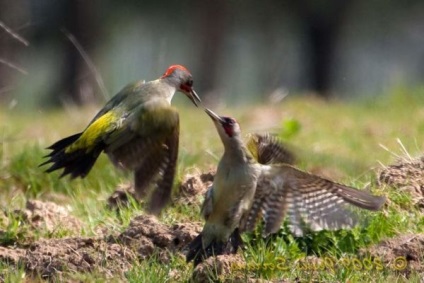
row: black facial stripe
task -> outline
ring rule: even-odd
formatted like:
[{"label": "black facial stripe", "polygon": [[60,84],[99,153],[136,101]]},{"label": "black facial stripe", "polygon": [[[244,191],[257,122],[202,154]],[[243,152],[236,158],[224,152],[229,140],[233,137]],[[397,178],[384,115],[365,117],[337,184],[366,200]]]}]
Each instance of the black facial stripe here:
[{"label": "black facial stripe", "polygon": [[223,124],[228,125],[233,125],[235,124],[235,120],[229,117],[222,117],[223,123]]}]

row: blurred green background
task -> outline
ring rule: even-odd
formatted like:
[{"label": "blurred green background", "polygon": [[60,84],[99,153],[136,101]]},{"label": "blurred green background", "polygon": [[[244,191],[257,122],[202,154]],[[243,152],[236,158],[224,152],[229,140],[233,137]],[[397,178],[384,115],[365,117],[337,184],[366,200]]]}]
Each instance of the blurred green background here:
[{"label": "blurred green background", "polygon": [[[54,239],[72,236],[99,237],[123,232],[142,207],[135,203],[118,213],[107,208],[106,201],[116,188],[129,183],[132,176],[114,168],[105,155],[101,155],[90,174],[82,180],[59,179],[60,172],[47,174],[38,166],[47,152],[45,147],[60,139],[82,130],[105,102],[131,81],[156,79],[172,64],[183,64],[192,72],[196,91],[208,107],[220,114],[236,117],[244,133],[275,133],[295,151],[301,169],[357,188],[370,190],[389,199],[387,206],[375,214],[367,227],[349,231],[313,233],[300,242],[289,238],[283,228],[272,244],[256,240],[243,253],[247,265],[274,262],[276,257],[296,259],[305,257],[304,247],[310,244],[321,257],[345,256],[394,236],[424,233],[423,209],[405,189],[378,185],[379,171],[399,159],[412,162],[414,157],[422,154],[424,146],[424,1],[364,0],[263,0],[164,1],[56,0],[0,0],[0,216],[5,215],[8,221],[0,221],[0,246],[27,247],[29,242],[42,238]],[[181,114],[180,148],[175,192],[178,196],[178,185],[189,177],[215,168],[224,149],[210,118],[181,94],[172,99]],[[331,272],[324,270],[316,272],[252,270],[253,276],[265,279],[324,282],[421,282],[422,276],[417,270],[405,273],[387,269],[383,272],[340,268]],[[81,229],[71,230],[60,227],[53,232],[44,228],[36,229],[13,214],[31,199],[54,202],[67,207],[82,223]],[[191,277],[192,270],[182,257],[175,256],[170,263],[165,264],[153,257],[146,261],[134,261],[125,278],[130,282],[175,282],[172,272],[185,282]],[[200,221],[200,195],[198,201],[190,205],[170,205],[159,220],[166,224]],[[0,260],[0,282],[29,282],[38,276],[23,266],[15,266]],[[106,276],[95,270],[93,274],[78,272],[65,278],[73,282],[109,282]],[[245,236],[255,239],[255,234]]]},{"label": "blurred green background", "polygon": [[325,97],[353,97],[386,94],[393,86],[406,85],[411,88],[422,84],[424,72],[424,2],[419,0],[398,1],[336,0],[319,1],[305,0],[298,1],[290,0],[243,1],[227,0],[201,1],[188,0],[170,1],[148,1],[17,0],[0,2],[0,104],[11,107],[48,107],[71,103],[81,104],[105,101],[129,82],[140,79],[151,80],[161,75],[169,64],[185,64],[194,75],[196,90],[207,103],[233,105],[279,100],[289,93],[295,95],[312,92]]}]

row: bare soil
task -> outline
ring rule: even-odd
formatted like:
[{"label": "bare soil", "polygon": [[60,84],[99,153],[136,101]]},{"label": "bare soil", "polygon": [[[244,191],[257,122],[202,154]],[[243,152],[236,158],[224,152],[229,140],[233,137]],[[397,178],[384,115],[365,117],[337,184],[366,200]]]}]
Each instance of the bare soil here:
[{"label": "bare soil", "polygon": [[[124,232],[116,236],[112,235],[97,238],[93,237],[77,237],[53,239],[40,239],[18,247],[14,246],[0,247],[0,260],[12,266],[24,266],[25,270],[31,275],[45,279],[66,280],[67,276],[76,272],[97,272],[108,278],[123,277],[125,272],[129,270],[135,262],[148,258],[154,254],[164,263],[168,262],[172,253],[181,253],[183,249],[200,231],[200,226],[192,223],[181,223],[169,226],[159,222],[154,216],[141,215],[134,218]],[[24,219],[30,223],[34,230],[43,227],[54,230],[54,225],[70,225],[65,228],[80,229],[79,221],[68,215],[65,208],[51,203],[45,203],[38,201],[29,201],[25,210],[15,212],[25,215]],[[2,277],[0,273],[0,282]]]},{"label": "bare soil", "polygon": [[[183,178],[182,182],[173,198],[173,203],[177,205],[183,204],[186,205],[199,205],[203,196],[206,192],[208,188],[212,185],[215,173],[215,170],[209,170],[208,172],[202,173],[197,169],[193,169],[193,171],[186,174]],[[112,209],[128,206],[131,198],[136,198],[134,189],[132,183],[122,184],[109,196],[107,202],[108,207]]]},{"label": "bare soil", "polygon": [[424,156],[414,158],[403,158],[398,160],[393,164],[386,167],[380,170],[378,177],[378,185],[382,186],[387,185],[398,188],[400,190],[408,193],[411,195],[414,205],[418,207],[420,210],[424,211]]},{"label": "bare soil", "polygon": [[[178,223],[174,225],[164,225],[153,216],[141,215],[134,218],[122,234],[101,233],[99,237],[74,237],[31,240],[15,245],[0,245],[0,261],[13,267],[20,266],[24,267],[27,274],[44,279],[66,281],[70,274],[77,272],[95,272],[109,278],[124,277],[124,273],[130,269],[134,263],[156,256],[164,264],[169,262],[172,255],[176,253],[183,255],[185,246],[202,230],[200,224],[192,223]],[[69,235],[79,235],[82,228],[82,222],[72,215],[69,209],[51,202],[44,202],[30,199],[23,210],[16,210],[9,214],[0,211],[0,221],[5,227],[10,221],[10,217],[19,217],[35,232],[42,229],[54,234],[58,227],[73,232]],[[363,250],[362,254],[380,258],[385,266],[396,267],[398,257],[404,257],[407,261],[407,267],[399,271],[407,275],[413,270],[424,273],[424,234],[404,235],[384,241],[379,244]],[[379,174],[379,184],[394,186],[408,191],[416,199],[417,206],[424,197],[424,158],[387,166]],[[218,280],[225,282],[270,282],[247,277],[243,273],[238,274],[233,267],[246,265],[241,255],[224,255],[208,259],[194,269],[192,279],[196,282],[209,282],[212,270]],[[196,205],[200,204],[202,197],[213,181],[214,171],[204,173],[194,172],[186,176],[174,197],[174,204]],[[120,205],[126,202],[131,191],[129,187],[120,188],[108,200]],[[0,236],[6,231],[0,231]],[[3,275],[0,274],[0,283]]]},{"label": "bare soil", "polygon": [[414,270],[424,274],[424,234],[410,234],[406,235],[403,235],[390,239],[384,241],[361,251],[361,255],[377,258],[381,261],[383,267],[393,270],[395,270],[406,275],[407,278],[413,269]]},{"label": "bare soil", "polygon": [[274,281],[259,279],[247,276],[244,270],[246,263],[242,257],[238,255],[222,255],[215,257],[211,257],[206,260],[198,265],[194,270],[192,276],[192,282],[233,282],[264,283],[278,282],[281,283],[289,282],[282,279]]},{"label": "bare soil", "polygon": [[194,171],[185,175],[181,184],[174,199],[174,203],[188,205],[193,205],[200,204],[202,198],[210,186],[212,185],[216,171],[214,170],[210,170],[207,172],[203,173],[197,170],[192,170]]}]

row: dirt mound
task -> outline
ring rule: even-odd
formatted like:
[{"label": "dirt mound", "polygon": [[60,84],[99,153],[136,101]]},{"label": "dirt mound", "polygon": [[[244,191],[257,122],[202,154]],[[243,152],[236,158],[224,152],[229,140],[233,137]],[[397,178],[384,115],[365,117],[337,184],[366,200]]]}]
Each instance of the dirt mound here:
[{"label": "dirt mound", "polygon": [[[118,277],[124,278],[124,273],[130,269],[137,260],[143,260],[157,255],[162,262],[168,262],[172,253],[181,252],[184,247],[197,236],[201,229],[200,224],[182,223],[169,226],[159,222],[154,216],[143,215],[134,218],[126,230],[119,235],[95,238],[81,237],[54,239],[42,239],[31,242],[30,240],[25,242],[30,244],[17,244],[21,247],[0,247],[0,262],[13,266],[22,265],[28,273],[46,279],[51,279],[61,281],[67,281],[74,272],[96,272],[103,275],[107,278]],[[14,211],[35,229],[42,228],[52,232],[59,227],[63,227],[67,229],[75,229],[76,234],[80,232],[81,227],[79,221],[68,214],[68,210],[53,203],[37,201],[28,201],[26,209]],[[5,214],[3,221],[9,221]],[[3,277],[0,273],[0,283]]]},{"label": "dirt mound", "polygon": [[378,179],[378,183],[380,186],[384,184],[396,187],[411,194],[414,202],[420,208],[424,209],[424,156],[418,158],[412,159],[400,159],[394,164],[388,166],[382,169],[379,173]]},{"label": "dirt mound", "polygon": [[15,216],[19,216],[25,222],[31,225],[35,229],[45,229],[49,232],[53,232],[59,229],[64,229],[75,233],[79,233],[81,229],[82,225],[79,219],[75,218],[74,216],[70,215],[70,209],[66,207],[58,205],[52,202],[44,202],[36,200],[28,200],[26,204],[26,208],[22,210],[15,210],[14,213]]},{"label": "dirt mound", "polygon": [[[236,254],[237,255],[222,255],[215,257],[210,257],[206,260],[198,265],[194,270],[191,278],[193,282],[238,282],[261,283],[274,282],[266,280],[254,278],[247,278],[245,273],[244,268],[246,264],[245,260],[240,255]],[[287,282],[282,280],[277,281],[280,282]]]},{"label": "dirt mound", "polygon": [[[177,191],[173,199],[174,203],[188,205],[195,204],[199,204],[201,198],[212,184],[215,173],[214,169],[207,172],[203,173],[196,169],[193,172],[186,174],[183,178],[182,182]],[[131,198],[136,199],[134,189],[132,184],[120,184],[116,189],[109,197],[107,200],[107,204],[110,209],[115,209],[120,207],[124,207],[128,206]]]},{"label": "dirt mound", "polygon": [[61,278],[62,272],[88,272],[97,271],[109,278],[117,276],[123,276],[123,273],[131,267],[131,262],[136,258],[134,253],[126,247],[121,245],[108,243],[100,239],[80,238],[69,238],[67,239],[58,239],[40,240],[31,245],[27,251],[24,260],[27,270],[35,273],[39,275],[43,278]]},{"label": "dirt mound", "polygon": [[177,194],[175,198],[175,202],[182,204],[188,204],[186,205],[195,204],[199,204],[201,198],[206,192],[208,188],[212,185],[213,181],[216,171],[210,169],[207,173],[202,173],[195,169],[194,172],[189,173],[184,176],[182,183],[179,188]]},{"label": "dirt mound", "polygon": [[18,264],[23,257],[24,257],[26,252],[25,249],[15,248],[11,248],[1,247],[0,245],[0,261],[11,265],[13,264],[14,265]]},{"label": "dirt mound", "polygon": [[408,275],[413,270],[417,271],[424,274],[424,234],[416,234],[418,235],[409,234],[386,240],[377,245],[368,248],[361,251],[361,254],[366,255],[370,255],[381,260],[382,266],[393,270],[397,270]]},{"label": "dirt mound", "polygon": [[121,234],[115,238],[110,237],[110,242],[114,242],[121,243],[127,246],[132,250],[137,251],[137,254],[140,259],[145,259],[149,257],[158,250],[159,261],[160,260],[165,263],[169,261],[170,253],[180,251],[197,236],[201,229],[200,225],[189,223],[176,224],[170,227],[158,221],[155,216],[141,215],[134,218],[127,229]]},{"label": "dirt mound", "polygon": [[[192,278],[194,282],[209,282],[218,280],[224,282],[225,278],[232,274],[234,275],[233,268],[246,265],[244,259],[239,255],[221,255],[216,257],[211,257],[206,260],[198,265],[196,267],[193,272]],[[235,279],[233,275],[231,279],[233,283]]]},{"label": "dirt mound", "polygon": [[68,277],[65,275],[77,272],[91,272],[95,271],[105,275],[105,277],[110,278],[118,276],[123,276],[125,271],[129,270],[132,262],[136,259],[136,255],[126,247],[118,244],[108,243],[101,239],[83,238],[67,238],[63,239],[44,239],[36,241],[25,248],[8,248],[0,247],[0,261],[15,266],[20,263],[25,267],[26,271],[34,275],[39,276],[44,279],[56,279],[60,281]]}]

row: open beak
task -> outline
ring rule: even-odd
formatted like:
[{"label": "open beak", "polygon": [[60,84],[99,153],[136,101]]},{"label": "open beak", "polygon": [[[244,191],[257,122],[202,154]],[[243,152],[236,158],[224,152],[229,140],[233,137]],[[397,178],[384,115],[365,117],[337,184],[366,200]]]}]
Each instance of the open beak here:
[{"label": "open beak", "polygon": [[191,90],[186,93],[185,93],[188,98],[192,101],[194,105],[198,107],[198,103],[202,102],[201,101],[199,97],[195,91],[193,90],[195,89],[189,89]]},{"label": "open beak", "polygon": [[222,122],[220,123],[224,122],[222,118],[218,115],[209,109],[208,108],[204,108],[205,112],[209,115],[214,122]]}]

